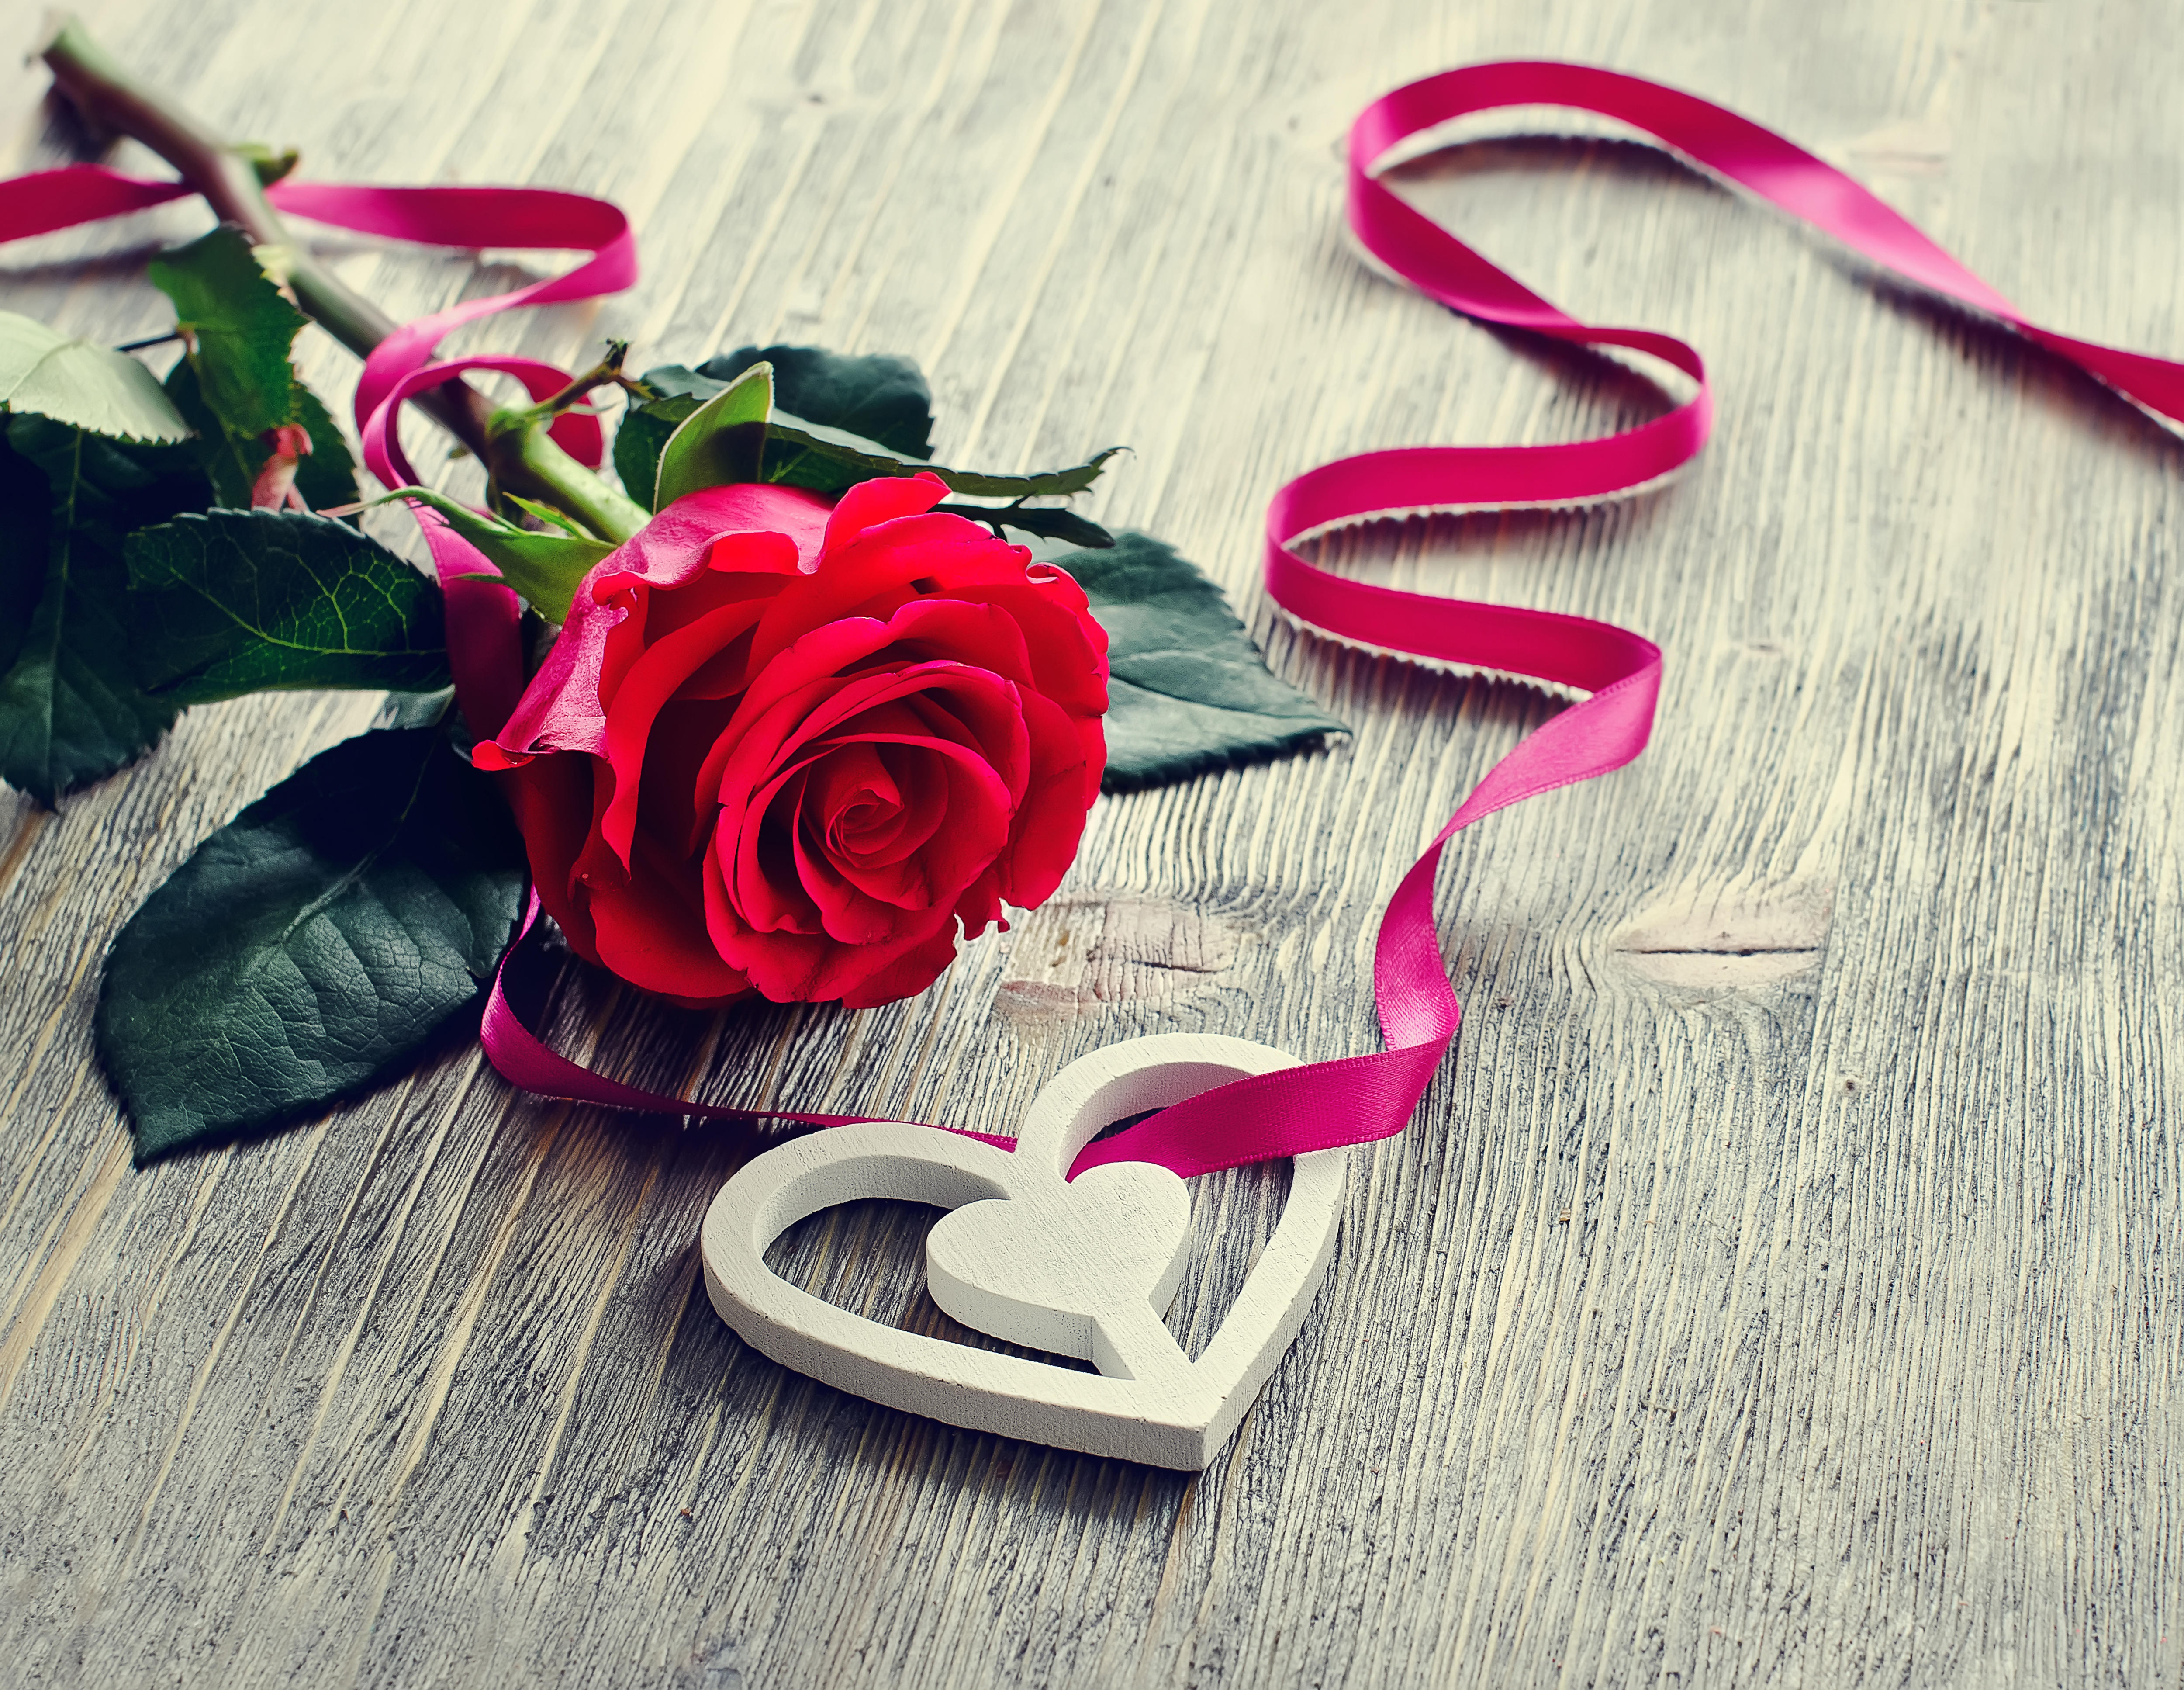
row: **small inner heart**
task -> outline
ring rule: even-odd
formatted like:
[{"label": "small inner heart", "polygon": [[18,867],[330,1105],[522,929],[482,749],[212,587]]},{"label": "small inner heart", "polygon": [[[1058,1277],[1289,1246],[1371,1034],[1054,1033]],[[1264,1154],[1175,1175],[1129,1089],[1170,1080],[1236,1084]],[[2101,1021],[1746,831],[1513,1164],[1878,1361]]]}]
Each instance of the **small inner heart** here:
[{"label": "small inner heart", "polygon": [[1095,1359],[1094,1328],[1102,1321],[1140,1322],[1146,1313],[1165,1309],[1182,1274],[1184,1246],[1190,1234],[1190,1195],[1181,1179],[1163,1167],[1134,1163],[1109,1164],[1034,1196],[983,1201],[954,1210],[934,1225],[927,1244],[928,1288],[936,1303],[955,1319],[989,1335],[1052,1353]]}]

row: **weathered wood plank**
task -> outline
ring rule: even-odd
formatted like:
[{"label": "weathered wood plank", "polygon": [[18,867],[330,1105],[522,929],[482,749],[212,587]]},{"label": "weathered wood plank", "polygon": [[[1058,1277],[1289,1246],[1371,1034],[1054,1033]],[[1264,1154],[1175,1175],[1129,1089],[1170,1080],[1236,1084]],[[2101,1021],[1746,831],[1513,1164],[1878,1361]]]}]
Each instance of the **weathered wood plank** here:
[{"label": "weathered wood plank", "polygon": [[[125,915],[198,839],[315,750],[365,725],[373,700],[313,694],[197,710],[151,760],[47,816],[0,792],[0,1648],[21,1682],[1117,1683],[2175,1683],[2184,1678],[2184,1325],[2174,1043],[2179,1035],[2181,449],[2123,405],[1992,331],[1914,298],[1656,156],[1618,143],[1475,142],[1406,168],[1405,189],[1569,310],[1685,334],[1717,371],[1724,424],[1703,461],[1669,490],[1597,511],[1418,522],[1329,544],[1372,578],[1626,621],[1669,649],[1661,735],[1630,771],[1495,819],[1443,873],[1443,935],[1470,1016],[1412,1130],[1358,1160],[1330,1286],[1231,1453],[1196,1480],[966,1435],[827,1392],[746,1352],[710,1313],[695,1275],[698,1217],[753,1137],[516,1100],[465,1051],[298,1132],[133,1171],[86,1031],[99,953]],[[545,181],[616,196],[639,223],[648,273],[627,297],[467,332],[460,342],[572,360],[608,332],[666,359],[777,337],[917,354],[935,378],[944,453],[1010,467],[1121,439],[1138,454],[1092,508],[1169,537],[1228,583],[1280,669],[1358,728],[1334,753],[1102,803],[1064,900],[890,1010],[692,1016],[571,974],[554,1013],[562,1040],[647,1085],[1005,1126],[1063,1062],[1112,1037],[1202,1028],[1327,1057],[1372,1047],[1368,958],[1378,905],[1462,792],[1553,704],[1535,689],[1386,663],[1288,630],[1253,582],[1259,512],[1279,479],[1330,455],[1401,441],[1574,438],[1657,404],[1638,380],[1456,322],[1366,271],[1339,237],[1340,131],[1372,92],[1440,64],[1506,53],[1600,59],[1727,99],[1846,163],[2043,321],[2135,346],[2183,352],[2184,146],[2165,114],[2184,55],[2161,8],[1573,5],[875,4],[541,1],[282,10],[98,0],[93,28],[225,126],[299,145],[321,177]],[[159,326],[142,252],[197,225],[184,208],[0,254],[0,301],[117,339]],[[919,1219],[865,1205],[811,1222],[783,1248],[826,1295],[928,1330],[950,1330],[913,1283]],[[510,285],[518,268],[337,238],[347,278],[404,315]],[[1206,1265],[1178,1319],[1201,1333],[1263,1235],[1279,1180],[1238,1174],[1199,1193]],[[13,168],[59,161],[71,144],[26,70],[0,78]],[[307,373],[343,393],[354,366],[314,338]]]}]

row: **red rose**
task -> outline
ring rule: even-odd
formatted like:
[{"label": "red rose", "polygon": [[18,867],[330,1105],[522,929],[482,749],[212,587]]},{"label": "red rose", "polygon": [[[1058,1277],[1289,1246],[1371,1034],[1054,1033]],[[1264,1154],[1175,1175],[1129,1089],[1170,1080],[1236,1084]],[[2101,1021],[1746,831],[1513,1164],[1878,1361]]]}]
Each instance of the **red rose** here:
[{"label": "red rose", "polygon": [[541,899],[580,953],[636,984],[692,1005],[714,1005],[755,989],[773,1001],[833,1001],[865,1007],[922,990],[955,957],[958,922],[973,937],[1000,919],[1001,901],[1033,907],[1052,894],[1073,857],[1105,765],[1106,638],[1074,581],[971,521],[930,510],[946,489],[923,475],[856,485],[833,506],[810,493],[761,484],[716,488],[680,499],[587,575],[554,646],[498,739],[476,746],[478,765],[504,770]]}]

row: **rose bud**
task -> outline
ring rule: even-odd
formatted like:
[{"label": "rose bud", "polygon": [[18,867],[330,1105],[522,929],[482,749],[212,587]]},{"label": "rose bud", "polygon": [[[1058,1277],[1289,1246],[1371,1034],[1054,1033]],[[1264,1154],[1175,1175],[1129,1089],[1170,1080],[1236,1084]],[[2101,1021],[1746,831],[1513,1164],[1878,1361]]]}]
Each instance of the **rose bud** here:
[{"label": "rose bud", "polygon": [[1074,580],[968,519],[930,510],[947,490],[935,476],[862,482],[833,505],[802,490],[760,484],[715,488],[679,499],[586,575],[556,642],[498,739],[477,745],[475,761],[504,776],[541,901],[579,953],[634,984],[692,1006],[713,1006],[754,990],[775,1001],[833,1001],[866,1007],[921,991],[954,959],[959,924],[969,937],[1052,895],[1074,856],[1104,768],[1107,639]]}]

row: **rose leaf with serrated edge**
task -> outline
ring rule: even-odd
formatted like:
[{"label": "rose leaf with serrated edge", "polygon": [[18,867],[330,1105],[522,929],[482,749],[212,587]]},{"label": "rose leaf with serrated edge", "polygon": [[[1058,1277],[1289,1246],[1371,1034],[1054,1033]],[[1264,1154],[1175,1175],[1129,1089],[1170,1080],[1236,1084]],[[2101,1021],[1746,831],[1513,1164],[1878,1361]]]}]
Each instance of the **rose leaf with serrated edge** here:
[{"label": "rose leaf with serrated edge", "polygon": [[[158,739],[177,712],[174,701],[148,696],[140,687],[132,658],[123,546],[130,531],[209,502],[209,487],[185,448],[123,443],[32,415],[8,421],[8,451],[39,472],[45,485],[45,516],[42,528],[28,516],[0,537],[8,551],[7,602],[0,616],[28,618],[0,635],[8,666],[0,674],[0,778],[45,802],[125,766]],[[7,480],[17,499],[35,497],[33,484],[13,471]],[[44,556],[33,563],[23,549],[42,542]],[[27,588],[33,567],[39,577],[34,602]]]},{"label": "rose leaf with serrated edge", "polygon": [[140,529],[125,546],[137,633],[139,674],[148,691],[174,703],[202,703],[261,690],[309,687],[427,690],[446,683],[448,674],[441,594],[421,574],[377,542],[343,522],[293,511],[215,510]]},{"label": "rose leaf with serrated edge", "polygon": [[1088,488],[1121,447],[1109,447],[1083,463],[1061,469],[1022,474],[1001,474],[965,471],[894,455],[839,431],[811,423],[784,411],[777,412],[768,429],[766,480],[829,494],[859,482],[880,477],[929,473],[939,477],[951,491],[978,496],[1011,498],[1073,494]]},{"label": "rose leaf with serrated edge", "polygon": [[0,410],[39,416],[113,438],[149,443],[172,443],[187,438],[189,427],[147,368],[133,357],[96,343],[70,339],[31,318],[0,310]]},{"label": "rose leaf with serrated edge", "polygon": [[[198,435],[188,445],[204,466],[219,505],[236,509],[249,509],[255,482],[270,453],[267,437],[230,435],[204,401],[194,368],[187,358],[177,361],[164,383],[167,394]],[[295,488],[311,509],[338,508],[354,503],[358,496],[354,459],[346,439],[319,398],[298,379],[294,382],[292,397],[293,420],[305,428],[313,449],[298,465]]]},{"label": "rose leaf with serrated edge", "polygon": [[239,228],[225,224],[188,245],[161,255],[149,264],[148,277],[171,298],[205,404],[228,434],[248,439],[295,420],[295,382],[289,352],[296,334],[308,321],[265,272],[261,253]]},{"label": "rose leaf with serrated edge", "polygon": [[[1089,487],[1119,447],[1103,451],[1081,465],[1026,474],[998,474],[959,470],[931,462],[920,430],[915,451],[853,432],[835,421],[836,416],[861,416],[855,407],[840,410],[845,384],[832,380],[799,391],[783,382],[777,370],[775,396],[759,479],[832,496],[865,479],[931,472],[956,492],[980,497],[1011,498],[1070,494]],[[755,367],[746,349],[693,370],[669,365],[646,371],[641,381],[655,396],[626,411],[616,433],[613,460],[625,490],[658,508],[659,463],[666,442],[704,404],[726,390],[709,371]],[[908,360],[878,358],[836,361],[901,365],[924,388]],[[800,399],[816,404],[825,414],[812,416],[800,409]],[[815,349],[787,349],[786,352],[833,360]],[[900,417],[893,426],[898,440],[907,434]]]},{"label": "rose leaf with serrated edge", "polygon": [[1111,549],[1062,551],[1041,547],[1045,557],[1075,577],[1109,636],[1110,706],[1106,722],[1108,761],[1102,786],[1112,792],[1184,779],[1224,766],[1280,756],[1349,730],[1304,694],[1273,675],[1217,586],[1169,546],[1141,533],[1123,532]]},{"label": "rose leaf with serrated edge", "polygon": [[124,926],[106,960],[94,1028],[98,1057],[131,1118],[139,1163],[196,1141],[280,1125],[392,1077],[415,1062],[444,1027],[474,1007],[514,925],[523,883],[523,849],[490,778],[465,764],[435,728],[369,733],[324,752],[201,845]]},{"label": "rose leaf with serrated edge", "polygon": [[944,502],[933,507],[936,512],[961,516],[984,524],[1011,527],[1039,539],[1060,541],[1070,546],[1104,549],[1114,546],[1114,537],[1104,527],[1065,508],[1017,505],[980,506]]},{"label": "rose leaf with serrated edge", "polygon": [[782,410],[822,426],[845,431],[902,456],[924,460],[931,457],[930,434],[933,424],[930,390],[916,365],[906,358],[885,354],[844,355],[815,347],[778,345],[763,348],[744,347],[706,360],[695,374],[720,382],[730,382],[761,360],[772,367],[776,403]]}]

